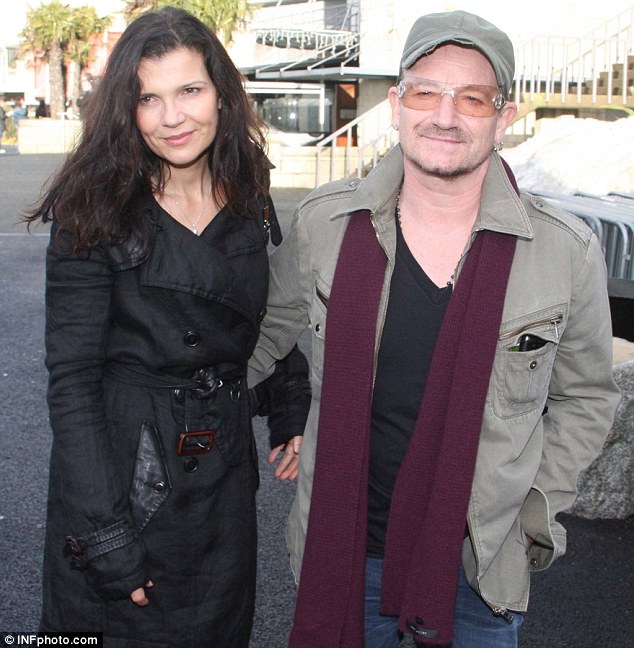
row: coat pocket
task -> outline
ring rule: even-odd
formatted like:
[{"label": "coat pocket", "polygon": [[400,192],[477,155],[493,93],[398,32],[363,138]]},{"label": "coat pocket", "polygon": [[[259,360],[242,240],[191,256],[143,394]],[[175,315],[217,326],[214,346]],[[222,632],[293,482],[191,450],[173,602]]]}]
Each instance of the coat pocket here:
[{"label": "coat pocket", "polygon": [[[559,339],[565,327],[565,319],[560,306],[555,309],[535,314],[516,324],[500,336],[494,367],[493,378],[496,385],[493,402],[493,408],[497,416],[504,419],[531,414],[537,410],[542,411],[546,403],[551,375],[558,347]],[[522,338],[528,334],[531,342],[522,351]]]},{"label": "coat pocket", "polygon": [[171,492],[172,488],[162,445],[156,427],[144,419],[141,428],[132,483],[129,499],[132,516],[138,532],[142,531],[155,513]]},{"label": "coat pocket", "polygon": [[310,308],[310,317],[312,332],[311,356],[312,360],[311,365],[311,372],[314,380],[316,380],[318,385],[321,385],[323,370],[324,355],[327,311],[330,289],[317,275],[315,278],[315,291]]}]

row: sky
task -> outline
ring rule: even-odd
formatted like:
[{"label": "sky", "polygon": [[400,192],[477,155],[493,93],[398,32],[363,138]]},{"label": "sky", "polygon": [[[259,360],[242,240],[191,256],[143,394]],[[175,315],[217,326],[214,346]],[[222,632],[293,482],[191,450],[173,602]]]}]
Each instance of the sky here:
[{"label": "sky", "polygon": [[[4,43],[15,44],[15,36],[25,27],[25,18],[28,7],[36,8],[43,4],[48,4],[48,0],[10,0],[10,2],[3,3],[8,8],[3,11],[0,23],[0,45]],[[95,7],[99,16],[103,16],[113,11],[119,10],[126,5],[122,0],[63,0],[64,4],[72,6],[84,6],[89,5]]]},{"label": "sky", "polygon": [[537,36],[549,36],[554,35],[576,37],[584,37],[591,31],[613,17],[634,6],[634,0],[535,0],[523,5],[519,5],[511,0],[464,0],[457,2],[436,2],[427,0],[424,7],[431,7],[430,11],[435,11],[438,5],[439,10],[460,9],[480,15],[506,32],[514,43],[525,41]]}]

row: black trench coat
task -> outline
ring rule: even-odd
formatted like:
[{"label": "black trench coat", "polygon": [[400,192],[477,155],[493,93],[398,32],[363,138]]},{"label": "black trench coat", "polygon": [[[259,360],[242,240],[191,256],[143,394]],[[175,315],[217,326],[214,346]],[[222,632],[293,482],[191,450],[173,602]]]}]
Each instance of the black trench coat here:
[{"label": "black trench coat", "polygon": [[[257,465],[244,375],[246,363],[256,342],[266,303],[268,284],[267,227],[262,217],[252,220],[232,217],[223,209],[199,237],[172,219],[150,198],[144,215],[152,233],[149,254],[129,256],[132,245],[96,247],[89,252],[70,256],[61,254],[53,232],[47,255],[46,363],[50,373],[48,398],[53,436],[44,567],[44,591],[41,630],[104,632],[104,645],[115,647],[247,647],[250,636],[255,594],[256,546],[255,494],[257,487]],[[129,593],[151,579],[155,586],[145,589],[151,604],[142,608],[130,603]]]}]

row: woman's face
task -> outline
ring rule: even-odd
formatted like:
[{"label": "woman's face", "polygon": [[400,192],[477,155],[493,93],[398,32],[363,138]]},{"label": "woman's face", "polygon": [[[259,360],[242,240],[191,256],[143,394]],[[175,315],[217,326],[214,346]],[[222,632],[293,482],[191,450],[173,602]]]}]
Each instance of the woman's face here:
[{"label": "woman's face", "polygon": [[136,124],[145,142],[154,153],[171,167],[181,168],[190,166],[203,159],[214,139],[217,131],[219,100],[216,89],[209,76],[202,57],[198,52],[187,49],[177,49],[158,59],[150,58],[142,59],[138,69],[141,91],[136,113]]}]

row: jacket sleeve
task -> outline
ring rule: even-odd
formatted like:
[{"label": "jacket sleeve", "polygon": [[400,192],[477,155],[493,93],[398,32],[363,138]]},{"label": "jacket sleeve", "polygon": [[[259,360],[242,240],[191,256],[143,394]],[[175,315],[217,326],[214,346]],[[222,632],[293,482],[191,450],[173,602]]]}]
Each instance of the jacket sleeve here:
[{"label": "jacket sleeve", "polygon": [[310,292],[310,284],[307,255],[300,255],[299,250],[309,250],[307,243],[303,242],[298,220],[297,210],[288,234],[279,246],[272,253],[270,257],[269,291],[266,314],[261,325],[259,340],[248,365],[248,385],[253,386],[266,379],[273,373],[276,362],[287,357],[308,325],[309,321],[307,296]]},{"label": "jacket sleeve", "polygon": [[311,403],[311,389],[308,376],[309,368],[306,358],[297,345],[297,341],[308,324],[308,311],[305,297],[308,284],[305,279],[306,266],[299,254],[298,209],[288,235],[272,253],[270,259],[269,292],[266,315],[261,325],[259,341],[248,365],[248,383],[255,386],[251,391],[255,413],[261,416],[268,416],[271,449],[285,443],[293,437],[303,434]]},{"label": "jacket sleeve", "polygon": [[67,554],[75,565],[86,570],[86,576],[99,594],[106,598],[124,598],[147,581],[144,571],[144,550],[130,519],[127,491],[118,475],[107,430],[102,381],[113,277],[106,258],[99,248],[73,255],[61,253],[54,225],[47,255],[46,302],[46,364],[49,371],[48,401],[53,438],[51,469],[51,501],[67,524],[66,538],[61,538],[59,544],[67,543]]},{"label": "jacket sleeve", "polygon": [[[560,340],[550,382],[546,413],[543,417],[544,441],[541,462],[529,499],[534,505],[526,507],[534,512],[522,521],[525,531],[536,540],[531,549],[531,564],[539,568],[546,568],[553,559],[565,551],[565,530],[554,520],[557,514],[570,508],[577,496],[577,477],[599,454],[613,421],[613,416],[619,400],[619,391],[613,379],[611,318],[608,299],[605,262],[597,238],[592,234],[581,269],[573,285],[567,325]],[[549,539],[539,536],[539,509],[548,516],[555,545],[553,553]]]}]

